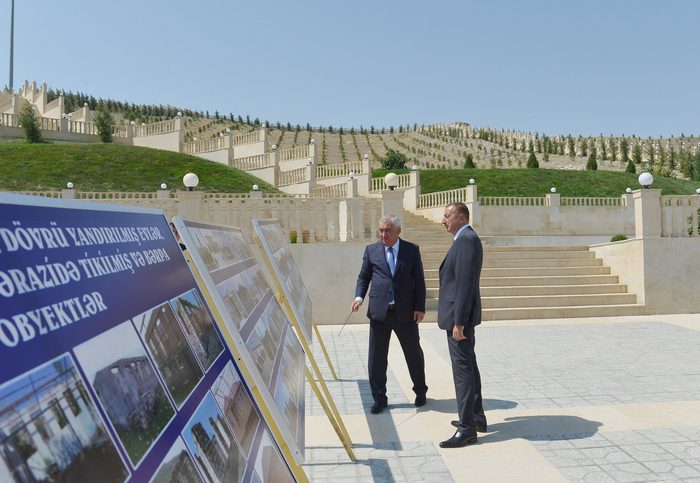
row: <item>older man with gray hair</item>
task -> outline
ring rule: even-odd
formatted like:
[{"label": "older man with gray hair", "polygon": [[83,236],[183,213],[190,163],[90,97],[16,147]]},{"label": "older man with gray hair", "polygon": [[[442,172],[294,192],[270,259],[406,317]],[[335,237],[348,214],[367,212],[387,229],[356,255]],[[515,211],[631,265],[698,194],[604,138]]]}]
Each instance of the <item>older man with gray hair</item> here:
[{"label": "older man with gray hair", "polygon": [[369,351],[368,366],[369,380],[374,401],[371,412],[377,415],[388,403],[386,393],[387,361],[391,332],[395,332],[401,345],[413,384],[413,390],[416,395],[415,406],[423,406],[426,402],[427,387],[425,381],[424,356],[420,344],[418,325],[424,318],[426,289],[419,247],[399,238],[401,231],[400,219],[394,215],[385,215],[379,221],[380,241],[366,247],[355,293],[356,297],[351,306],[352,311],[357,312],[369,290],[369,301],[367,315],[370,320]]}]

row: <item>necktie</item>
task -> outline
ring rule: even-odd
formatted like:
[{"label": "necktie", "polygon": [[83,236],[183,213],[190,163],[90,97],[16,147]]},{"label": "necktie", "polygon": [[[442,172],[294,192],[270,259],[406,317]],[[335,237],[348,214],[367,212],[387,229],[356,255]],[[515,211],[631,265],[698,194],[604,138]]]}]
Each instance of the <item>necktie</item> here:
[{"label": "necktie", "polygon": [[[394,258],[393,247],[389,247],[388,250],[389,256],[388,260],[388,264],[393,278],[393,276],[395,271],[395,262]],[[394,301],[394,290],[393,283],[392,281],[391,293],[391,297],[390,301]]]}]

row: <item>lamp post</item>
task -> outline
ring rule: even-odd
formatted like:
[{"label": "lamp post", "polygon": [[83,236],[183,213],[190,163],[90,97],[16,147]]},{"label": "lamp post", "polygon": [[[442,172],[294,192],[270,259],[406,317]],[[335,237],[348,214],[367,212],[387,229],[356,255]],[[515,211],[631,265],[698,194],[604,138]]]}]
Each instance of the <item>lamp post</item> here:
[{"label": "lamp post", "polygon": [[654,180],[653,176],[650,173],[646,172],[640,175],[638,179],[639,183],[647,190]]},{"label": "lamp post", "polygon": [[197,188],[198,182],[199,184],[199,179],[197,175],[193,173],[187,173],[183,178],[183,184],[187,187],[188,191],[193,191],[196,186]]}]

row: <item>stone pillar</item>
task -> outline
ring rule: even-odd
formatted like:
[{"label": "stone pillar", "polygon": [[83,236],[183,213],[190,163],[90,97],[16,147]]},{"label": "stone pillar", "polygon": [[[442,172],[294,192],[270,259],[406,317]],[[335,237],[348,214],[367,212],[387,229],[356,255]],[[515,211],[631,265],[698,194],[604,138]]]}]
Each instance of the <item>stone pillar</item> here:
[{"label": "stone pillar", "polygon": [[622,200],[623,206],[632,207],[634,206],[634,198],[632,193],[626,193],[622,195]]},{"label": "stone pillar", "polygon": [[157,197],[157,199],[169,199],[171,196],[171,191],[166,189],[164,190],[161,189],[156,191]]},{"label": "stone pillar", "polygon": [[655,189],[640,189],[633,192],[635,212],[635,238],[656,238],[661,236],[661,209],[660,202],[661,190]]},{"label": "stone pillar", "polygon": [[63,189],[62,192],[62,199],[76,199],[76,191],[73,189]]},{"label": "stone pillar", "polygon": [[546,195],[546,205],[548,206],[555,207],[559,207],[560,205],[560,194],[556,193],[551,193]]},{"label": "stone pillar", "polygon": [[398,217],[403,225],[404,212],[403,205],[404,192],[396,190],[382,190],[380,195],[382,204],[382,209],[381,216],[390,215],[394,215]]},{"label": "stone pillar", "polygon": [[188,220],[197,221],[203,220],[202,214],[203,210],[202,210],[204,198],[204,193],[196,191],[180,191],[176,194],[179,201],[179,215]]},{"label": "stone pillar", "polygon": [[350,198],[355,198],[359,196],[358,187],[358,180],[354,178],[353,179],[349,179],[347,182],[347,197]]},{"label": "stone pillar", "polygon": [[479,204],[477,194],[477,184],[471,184],[466,187],[467,191],[467,198],[466,204],[470,214],[469,218],[469,222],[472,227],[477,231],[481,226],[481,214],[479,208]]},{"label": "stone pillar", "polygon": [[403,191],[405,191],[404,204],[404,208],[409,211],[415,212],[418,206],[418,199],[421,193],[420,179],[419,170],[412,170],[409,175],[410,175],[410,183],[408,188]]},{"label": "stone pillar", "polygon": [[250,191],[249,194],[251,199],[262,199],[263,197],[263,192],[261,191]]}]

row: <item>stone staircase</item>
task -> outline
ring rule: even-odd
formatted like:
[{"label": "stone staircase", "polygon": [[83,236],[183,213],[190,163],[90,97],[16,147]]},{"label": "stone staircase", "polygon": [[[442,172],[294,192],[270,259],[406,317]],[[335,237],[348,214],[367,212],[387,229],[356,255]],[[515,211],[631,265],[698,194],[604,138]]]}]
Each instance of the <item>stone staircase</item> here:
[{"label": "stone staircase", "polygon": [[[644,305],[637,303],[635,294],[627,292],[627,286],[618,282],[618,276],[611,273],[587,246],[549,247],[504,247],[484,245],[484,259],[480,283],[482,302],[482,320],[532,319],[630,315],[644,314]],[[420,246],[427,286],[426,321],[437,322],[439,267],[452,242],[452,237],[443,227],[420,216],[406,212],[401,237]]]}]

